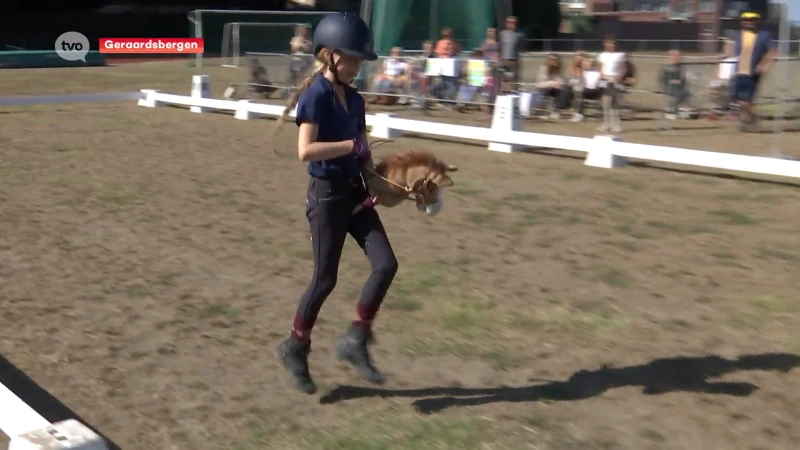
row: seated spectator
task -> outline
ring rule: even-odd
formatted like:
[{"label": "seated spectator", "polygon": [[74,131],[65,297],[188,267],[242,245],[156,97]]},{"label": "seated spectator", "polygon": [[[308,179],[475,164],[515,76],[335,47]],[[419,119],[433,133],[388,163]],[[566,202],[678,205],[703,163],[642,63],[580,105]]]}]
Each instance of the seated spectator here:
[{"label": "seated spectator", "polygon": [[391,51],[390,57],[384,61],[382,72],[376,75],[374,81],[374,91],[380,94],[394,94],[400,91],[405,92],[408,86],[409,79],[408,74],[409,69],[408,64],[401,56],[401,47],[394,47]]},{"label": "seated spectator", "polygon": [[572,121],[577,122],[583,121],[585,117],[585,100],[600,100],[603,94],[603,90],[601,86],[601,72],[600,74],[601,64],[597,59],[589,61],[585,61],[584,65],[583,78],[580,88],[576,93],[576,98],[578,105],[577,111],[574,115]]},{"label": "seated spectator", "polygon": [[[540,94],[545,100],[550,99],[554,101],[562,91],[565,81],[562,73],[561,58],[556,54],[550,54],[547,59],[546,64],[540,67],[536,83],[536,88]],[[553,111],[550,118],[557,118],[559,113]]]},{"label": "seated spectator", "polygon": [[662,93],[665,97],[666,101],[665,108],[665,118],[669,120],[676,120],[679,107],[688,100],[687,82],[684,67],[682,63],[679,51],[672,49],[669,53],[669,62],[662,68],[659,79],[659,85]]},{"label": "seated spectator", "polygon": [[453,31],[452,28],[446,28],[442,30],[440,39],[436,42],[435,49],[435,53],[437,57],[454,57],[460,53],[460,47],[454,39]]},{"label": "seated spectator", "polygon": [[571,64],[565,77],[565,81],[561,91],[555,99],[553,119],[559,118],[561,112],[571,106],[575,97],[575,93],[579,90],[583,82],[583,77],[585,56],[583,52],[578,52],[573,59]]},{"label": "seated spectator", "polygon": [[266,68],[260,64],[257,58],[251,58],[249,62],[249,75],[248,84],[247,84],[249,92],[268,98],[277,88],[270,81]]}]

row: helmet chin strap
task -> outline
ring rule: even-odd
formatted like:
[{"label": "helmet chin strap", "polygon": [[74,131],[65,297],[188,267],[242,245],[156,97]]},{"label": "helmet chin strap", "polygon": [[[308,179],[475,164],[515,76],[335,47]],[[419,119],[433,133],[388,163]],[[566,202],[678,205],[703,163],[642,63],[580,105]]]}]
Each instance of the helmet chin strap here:
[{"label": "helmet chin strap", "polygon": [[338,61],[335,62],[333,56],[333,52],[330,52],[328,59],[328,65],[333,75],[334,81],[337,85],[342,86],[347,86],[348,84],[341,81],[338,76]]}]

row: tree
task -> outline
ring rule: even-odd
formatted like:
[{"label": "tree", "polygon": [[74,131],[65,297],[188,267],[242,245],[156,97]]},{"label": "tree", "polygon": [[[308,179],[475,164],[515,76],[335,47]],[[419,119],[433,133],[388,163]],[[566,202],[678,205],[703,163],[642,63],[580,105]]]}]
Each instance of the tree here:
[{"label": "tree", "polygon": [[568,18],[572,32],[578,34],[589,33],[593,30],[593,25],[592,18],[586,15],[573,15]]},{"label": "tree", "polygon": [[559,0],[512,0],[512,7],[514,15],[518,17],[520,27],[520,31],[523,31],[528,39],[547,39],[555,37],[558,33],[561,22],[561,12]]}]

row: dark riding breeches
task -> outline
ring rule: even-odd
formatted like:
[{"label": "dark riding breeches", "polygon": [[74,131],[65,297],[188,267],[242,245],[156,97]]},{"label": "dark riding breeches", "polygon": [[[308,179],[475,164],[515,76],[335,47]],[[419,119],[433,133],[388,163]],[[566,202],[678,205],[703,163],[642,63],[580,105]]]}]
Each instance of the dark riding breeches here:
[{"label": "dark riding breeches", "polygon": [[377,211],[366,207],[353,216],[353,208],[366,198],[367,194],[361,179],[327,180],[312,177],[308,188],[306,213],[311,229],[314,264],[314,270],[311,282],[302,297],[295,316],[294,329],[300,331],[310,331],[313,327],[321,307],[336,285],[340,259],[346,237],[350,234],[365,253],[371,265],[371,272],[363,288],[357,307],[358,317],[369,322],[376,315],[397,271],[398,264]]}]

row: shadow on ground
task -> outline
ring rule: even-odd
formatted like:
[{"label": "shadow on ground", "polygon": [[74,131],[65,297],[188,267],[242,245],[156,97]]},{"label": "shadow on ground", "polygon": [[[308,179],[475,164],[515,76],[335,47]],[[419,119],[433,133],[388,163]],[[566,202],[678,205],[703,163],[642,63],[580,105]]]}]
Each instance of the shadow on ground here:
[{"label": "shadow on ground", "polygon": [[502,402],[533,402],[542,400],[563,401],[582,400],[598,396],[611,389],[625,387],[640,386],[644,395],[657,395],[675,392],[689,392],[747,397],[759,388],[755,384],[743,382],[710,381],[733,372],[753,370],[768,370],[786,373],[800,365],[800,355],[784,353],[766,353],[768,354],[745,355],[733,360],[714,355],[702,357],[679,357],[654,360],[646,364],[616,368],[606,366],[594,371],[582,370],[575,373],[566,381],[550,381],[545,383],[519,387],[473,388],[453,387],[435,387],[419,389],[381,389],[341,385],[319,399],[321,404],[331,404],[347,400],[375,397],[421,397],[412,403],[420,413],[431,414],[453,407],[474,406]]},{"label": "shadow on ground", "polygon": [[72,410],[39,385],[0,353],[0,383],[5,386],[43,417],[51,423],[55,423],[70,419],[78,420],[105,439],[108,450],[120,450],[120,447],[88,423]]}]

